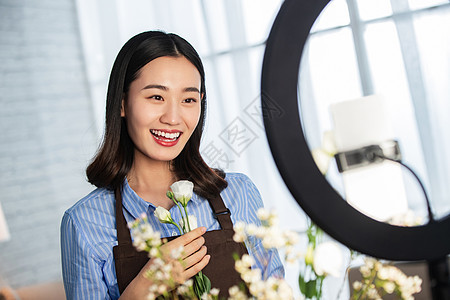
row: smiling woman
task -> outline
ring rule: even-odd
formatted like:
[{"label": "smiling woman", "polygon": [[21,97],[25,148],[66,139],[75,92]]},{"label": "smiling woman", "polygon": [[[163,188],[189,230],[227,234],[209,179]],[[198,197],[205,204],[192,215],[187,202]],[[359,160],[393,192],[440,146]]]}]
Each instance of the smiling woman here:
[{"label": "smiling woman", "polygon": [[201,77],[195,66],[184,57],[160,57],[146,64],[141,70],[139,77],[131,84],[128,92],[122,103],[121,116],[125,118],[129,134],[137,150],[133,167],[139,166],[143,167],[146,163],[151,164],[157,161],[169,161],[178,156],[193,133],[199,121],[201,110],[201,96],[200,89]]},{"label": "smiling woman", "polygon": [[[263,205],[258,191],[250,179],[243,174],[229,173],[210,168],[203,160],[199,151],[205,118],[206,95],[203,65],[196,51],[187,41],[176,35],[155,31],[140,33],[130,39],[120,51],[114,63],[109,82],[106,105],[106,125],[103,141],[98,152],[87,169],[88,180],[98,188],[66,211],[62,221],[61,232],[63,274],[66,293],[69,299],[144,299],[152,282],[143,276],[148,268],[155,263],[153,259],[149,260],[146,252],[139,252],[133,247],[127,223],[145,214],[154,230],[160,232],[161,237],[172,237],[162,248],[167,253],[184,246],[183,262],[173,276],[181,284],[201,271],[209,277],[212,286],[220,289],[221,296],[227,296],[228,288],[240,281],[239,275],[234,269],[233,253],[241,255],[248,252],[258,259],[255,265],[267,276],[283,276],[284,271],[276,250],[265,251],[260,242],[255,242],[248,248],[233,241],[233,223],[240,222],[260,224],[256,211]],[[153,214],[158,206],[168,209],[174,221],[178,223],[182,217],[172,201],[166,196],[166,192],[173,183],[180,180],[188,180],[194,183],[194,194],[186,207],[190,215],[196,215],[199,227],[177,238],[170,224],[161,223]]]}]

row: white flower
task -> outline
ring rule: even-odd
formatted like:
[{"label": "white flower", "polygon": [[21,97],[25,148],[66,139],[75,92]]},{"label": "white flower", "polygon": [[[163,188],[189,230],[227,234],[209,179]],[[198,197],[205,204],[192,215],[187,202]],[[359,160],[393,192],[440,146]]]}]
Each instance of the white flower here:
[{"label": "white flower", "polygon": [[242,274],[250,270],[250,267],[255,264],[255,261],[253,257],[247,254],[243,254],[241,258],[242,259],[236,260],[235,264],[235,268],[238,273]]},{"label": "white flower", "polygon": [[134,246],[140,251],[149,251],[153,248],[161,245],[160,233],[156,231],[151,227],[146,218],[142,219],[143,220],[137,219],[132,222],[130,227],[131,229],[131,234],[133,242],[133,246]]},{"label": "white flower", "polygon": [[170,186],[170,187],[173,192],[175,199],[179,202],[184,206],[186,206],[189,200],[192,198],[194,185],[193,183],[187,180],[182,180],[174,183]]},{"label": "white flower", "polygon": [[177,293],[181,295],[184,295],[188,293],[189,292],[189,288],[188,287],[184,285],[180,285],[177,289]]},{"label": "white flower", "polygon": [[284,231],[283,234],[286,241],[284,242],[288,245],[294,245],[298,243],[300,239],[299,234],[293,231],[291,231],[287,230],[289,231]]},{"label": "white flower", "polygon": [[323,134],[322,145],[322,149],[328,153],[329,153],[330,156],[335,156],[333,155],[337,152],[337,148],[335,142],[334,133],[331,131],[325,131]]},{"label": "white flower", "polygon": [[370,300],[371,299],[376,299],[380,298],[380,296],[378,292],[375,288],[369,288],[368,292],[367,293],[367,294]]},{"label": "white flower", "polygon": [[361,282],[357,281],[356,280],[353,284],[353,288],[355,291],[359,291],[362,287],[363,286]]},{"label": "white flower", "polygon": [[158,206],[154,212],[155,217],[157,217],[160,222],[165,223],[169,223],[173,222],[170,212],[166,209],[160,206]]},{"label": "white flower", "polygon": [[265,221],[269,219],[270,214],[268,210],[264,208],[259,208],[257,212],[257,216],[261,221]]},{"label": "white flower", "polygon": [[238,221],[233,227],[235,233],[233,237],[233,240],[238,243],[243,242],[247,239],[247,236],[245,232],[246,226],[244,222],[240,221]]},{"label": "white flower", "polygon": [[251,299],[247,297],[246,294],[239,289],[238,286],[234,286],[228,289],[230,290],[228,290],[230,297],[227,299],[230,300],[244,300]]},{"label": "white flower", "polygon": [[218,296],[219,292],[219,289],[215,288],[213,288],[210,290],[210,294],[213,296]]},{"label": "white flower", "polygon": [[394,292],[395,288],[395,283],[394,283],[390,281],[388,282],[386,282],[383,287],[388,294],[392,294]]},{"label": "white flower", "polygon": [[340,275],[341,267],[343,262],[342,253],[340,248],[337,243],[331,241],[329,242],[325,242],[318,245],[315,250],[314,257],[313,266],[315,271],[319,276],[324,275],[331,275],[337,277]]},{"label": "white flower", "polygon": [[369,277],[371,273],[371,269],[366,265],[363,265],[360,267],[360,271],[363,277],[365,278]]},{"label": "white flower", "polygon": [[319,148],[312,150],[312,155],[315,163],[319,169],[322,174],[326,174],[328,170],[331,158],[329,154],[325,151],[322,149]]},{"label": "white flower", "polygon": [[263,281],[258,281],[251,284],[250,283],[249,290],[251,294],[252,295],[256,297],[264,291],[265,286]]},{"label": "white flower", "polygon": [[285,245],[285,241],[283,237],[283,235],[279,227],[273,226],[275,227],[270,227],[266,230],[265,235],[262,239],[262,244],[265,249],[276,248],[280,248],[284,246]]},{"label": "white flower", "polygon": [[292,246],[287,246],[285,249],[285,260],[288,264],[292,265],[296,264],[299,259],[304,256],[302,252],[300,250],[296,249]]},{"label": "white flower", "polygon": [[250,235],[255,235],[258,231],[258,226],[257,226],[254,224],[248,224],[246,227],[247,234]]},{"label": "white flower", "polygon": [[261,281],[261,270],[256,268],[257,269],[247,269],[249,270],[241,274],[241,278],[247,283],[254,283],[259,281],[260,279]]},{"label": "white flower", "polygon": [[180,246],[177,248],[172,249],[171,254],[170,254],[172,259],[177,259],[181,258],[181,254],[182,255],[184,250],[184,246]]},{"label": "white flower", "polygon": [[155,248],[151,248],[149,252],[149,256],[152,257],[157,257],[159,253],[158,249],[154,247]]},{"label": "white flower", "polygon": [[194,280],[190,279],[188,280],[183,284],[188,287],[192,287],[193,285],[193,281]]},{"label": "white flower", "polygon": [[233,286],[229,288],[229,294],[232,296],[236,295],[239,291],[239,290],[238,286]]},{"label": "white flower", "polygon": [[158,288],[158,293],[161,294],[165,293],[167,290],[167,286],[165,285],[160,285]]},{"label": "white flower", "polygon": [[[191,231],[192,230],[196,229],[198,226],[197,222],[197,218],[194,216],[188,216],[188,218]],[[180,223],[181,228],[185,228],[186,232],[190,231],[189,230],[188,226],[185,227],[184,220],[185,219],[181,219],[179,225]]]},{"label": "white flower", "polygon": [[289,285],[285,280],[280,279],[279,281],[278,279],[278,293],[279,299],[293,299],[293,293],[292,289]]},{"label": "white flower", "polygon": [[158,289],[158,285],[154,284],[153,284],[149,287],[149,291],[153,293],[156,293]]},{"label": "white flower", "polygon": [[241,259],[244,264],[248,267],[250,267],[255,264],[255,261],[253,257],[247,254],[244,254]]}]

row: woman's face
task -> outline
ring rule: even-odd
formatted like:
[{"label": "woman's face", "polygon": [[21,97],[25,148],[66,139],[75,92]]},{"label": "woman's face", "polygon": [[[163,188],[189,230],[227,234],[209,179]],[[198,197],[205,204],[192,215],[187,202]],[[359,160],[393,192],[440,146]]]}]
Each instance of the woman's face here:
[{"label": "woman's face", "polygon": [[144,158],[160,161],[170,161],[177,157],[184,147],[198,124],[201,112],[201,103],[202,97],[200,93],[201,77],[195,66],[183,56],[177,57],[164,56],[153,60],[141,69],[138,78],[131,83],[127,97],[122,103],[121,116],[125,117],[129,135],[135,146],[135,159]]}]

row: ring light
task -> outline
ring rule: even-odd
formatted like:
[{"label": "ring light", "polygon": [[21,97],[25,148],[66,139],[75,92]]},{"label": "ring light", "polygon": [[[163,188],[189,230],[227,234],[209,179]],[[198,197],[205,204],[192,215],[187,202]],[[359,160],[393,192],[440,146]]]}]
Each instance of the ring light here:
[{"label": "ring light", "polygon": [[301,55],[312,25],[329,0],[285,0],[276,18],[267,41],[262,72],[261,100],[263,109],[274,104],[280,108],[282,113],[276,116],[266,115],[264,119],[265,129],[273,157],[284,181],[297,202],[313,221],[332,237],[350,248],[370,256],[392,260],[407,260],[411,261],[424,260],[438,260],[450,253],[450,220],[449,216],[422,226],[410,227],[399,227],[376,221],[359,212],[347,203],[332,187],[316,167],[303,133],[298,105],[297,90]]}]

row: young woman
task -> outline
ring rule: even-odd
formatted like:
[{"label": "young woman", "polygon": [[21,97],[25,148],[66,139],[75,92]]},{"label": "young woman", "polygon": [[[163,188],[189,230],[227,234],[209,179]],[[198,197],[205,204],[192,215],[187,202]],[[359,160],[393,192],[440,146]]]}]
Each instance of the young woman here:
[{"label": "young woman", "polygon": [[158,205],[169,209],[174,220],[178,222],[182,216],[166,194],[171,184],[178,180],[186,179],[194,182],[194,195],[187,207],[189,214],[197,217],[200,227],[163,245],[167,252],[181,245],[185,247],[184,267],[175,275],[180,284],[202,270],[210,279],[213,287],[219,287],[222,295],[226,295],[229,287],[239,282],[239,276],[234,270],[233,251],[242,254],[248,251],[257,258],[257,266],[263,270],[265,275],[283,276],[283,268],[276,251],[265,252],[259,243],[247,248],[232,241],[233,232],[232,227],[236,221],[259,224],[255,211],[262,206],[261,198],[254,184],[243,174],[228,174],[209,168],[200,155],[199,148],[205,118],[206,98],[204,69],[197,53],[187,41],[176,35],[155,31],[140,33],[130,39],[120,51],[113,65],[107,93],[105,134],[98,152],[87,169],[87,179],[98,188],[79,201],[64,214],[61,227],[62,261],[64,285],[68,299],[144,299],[151,282],[142,275],[152,262],[145,252],[137,252],[132,245],[127,223],[146,213],[153,228],[161,233],[163,237],[177,236],[176,228],[170,224],[161,224],[152,214]]}]

